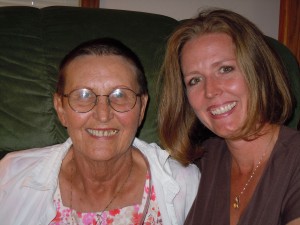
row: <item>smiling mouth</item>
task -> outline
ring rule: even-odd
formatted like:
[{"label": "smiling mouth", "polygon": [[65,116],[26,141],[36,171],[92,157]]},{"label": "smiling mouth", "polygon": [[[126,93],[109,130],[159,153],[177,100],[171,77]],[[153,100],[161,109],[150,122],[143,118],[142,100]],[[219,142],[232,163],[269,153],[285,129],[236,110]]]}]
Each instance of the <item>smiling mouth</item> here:
[{"label": "smiling mouth", "polygon": [[101,137],[109,137],[114,135],[118,133],[118,130],[99,130],[87,129],[87,132],[92,135],[94,136]]},{"label": "smiling mouth", "polygon": [[232,103],[216,108],[215,108],[212,110],[210,110],[211,114],[214,115],[218,115],[226,113],[231,110],[235,107],[237,103],[236,102],[232,102]]}]

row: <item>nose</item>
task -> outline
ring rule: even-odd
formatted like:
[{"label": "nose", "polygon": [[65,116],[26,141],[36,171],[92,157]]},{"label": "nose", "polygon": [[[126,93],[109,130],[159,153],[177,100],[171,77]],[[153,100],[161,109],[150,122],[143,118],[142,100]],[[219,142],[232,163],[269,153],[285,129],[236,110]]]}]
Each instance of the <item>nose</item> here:
[{"label": "nose", "polygon": [[100,121],[105,122],[111,119],[113,115],[111,106],[109,104],[108,96],[103,95],[99,95],[98,97],[97,95],[97,100],[96,104],[94,108],[94,114],[96,119]]},{"label": "nose", "polygon": [[222,89],[220,84],[216,78],[212,77],[208,78],[206,78],[205,81],[205,94],[207,98],[214,98],[216,96],[220,95],[222,93]]}]

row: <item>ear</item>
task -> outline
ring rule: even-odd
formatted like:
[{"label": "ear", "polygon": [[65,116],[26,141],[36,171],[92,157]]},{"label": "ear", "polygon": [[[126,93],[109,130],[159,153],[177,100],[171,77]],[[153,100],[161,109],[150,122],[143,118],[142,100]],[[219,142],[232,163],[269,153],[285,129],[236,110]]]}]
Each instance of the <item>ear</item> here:
[{"label": "ear", "polygon": [[140,112],[139,125],[140,126],[144,118],[147,106],[148,100],[148,95],[143,95],[140,97],[141,101],[141,108]]},{"label": "ear", "polygon": [[61,101],[63,101],[62,96],[61,96],[56,93],[55,92],[53,99],[54,108],[55,108],[57,114],[60,121],[63,126],[67,127],[67,123],[65,117],[65,111],[63,106],[63,102]]}]

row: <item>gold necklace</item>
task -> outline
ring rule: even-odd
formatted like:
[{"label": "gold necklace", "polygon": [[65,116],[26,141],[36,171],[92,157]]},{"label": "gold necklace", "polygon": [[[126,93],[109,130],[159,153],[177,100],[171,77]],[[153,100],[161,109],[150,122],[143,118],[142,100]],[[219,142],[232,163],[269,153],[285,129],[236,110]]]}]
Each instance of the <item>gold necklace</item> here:
[{"label": "gold necklace", "polygon": [[[100,214],[97,213],[96,215],[97,219],[96,224],[99,225],[97,224],[101,225],[102,223],[102,215],[104,211],[106,211],[111,204],[115,199],[117,196],[121,191],[127,182],[131,174],[133,166],[133,160],[131,155],[131,163],[130,170],[127,177],[123,183],[113,196],[112,198],[106,206],[100,213]],[[73,210],[72,205],[72,193],[73,181],[73,177],[76,171],[76,166],[72,173],[71,177],[70,198],[70,206],[72,221],[72,225],[74,224],[74,222],[73,218],[75,217],[76,223],[78,223],[76,212]],[[74,154],[72,160],[74,163]]]},{"label": "gold necklace", "polygon": [[235,196],[234,199],[233,208],[235,209],[239,209],[240,205],[240,199],[242,195],[243,195],[249,184],[252,180],[255,174],[255,173],[260,166],[262,162],[262,160],[264,157],[266,153],[266,150],[261,157],[259,161],[256,165],[250,176],[248,180],[244,186],[242,190],[239,195]]}]

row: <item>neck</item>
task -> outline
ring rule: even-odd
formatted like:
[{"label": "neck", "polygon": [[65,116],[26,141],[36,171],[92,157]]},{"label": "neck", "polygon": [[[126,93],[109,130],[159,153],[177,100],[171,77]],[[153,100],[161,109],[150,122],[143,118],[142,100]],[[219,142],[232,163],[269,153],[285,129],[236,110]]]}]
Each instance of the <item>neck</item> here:
[{"label": "neck", "polygon": [[[77,211],[86,212],[93,212],[102,211],[105,209],[120,208],[139,203],[143,193],[147,170],[147,166],[141,153],[133,148],[131,148],[127,153],[121,156],[119,160],[116,160],[116,166],[107,163],[105,164],[97,163],[92,166],[86,165],[87,162],[75,153],[73,158],[73,150],[71,149],[63,160],[62,166],[59,177],[61,194],[64,205],[69,207]],[[104,173],[96,172],[92,170],[99,170],[99,168],[105,169]],[[104,164],[109,168],[103,168]]]},{"label": "neck", "polygon": [[133,163],[132,154],[132,148],[125,153],[121,157],[107,161],[99,161],[87,160],[79,155],[74,151],[73,152],[72,166],[74,171],[77,171],[73,175],[73,181],[75,185],[77,184],[82,189],[86,192],[102,191],[105,189],[113,192],[120,186],[120,181],[124,180],[132,168]]},{"label": "neck", "polygon": [[261,135],[254,139],[249,141],[247,140],[226,140],[227,145],[230,152],[232,156],[232,166],[239,170],[242,173],[246,174],[252,172],[255,167],[259,162],[263,163],[267,161],[273,149],[278,137],[279,131],[279,126],[270,125],[266,125],[262,131],[262,135]]},{"label": "neck", "polygon": [[[130,163],[124,163],[117,174],[109,178],[106,176],[94,176],[92,171],[92,175],[83,170],[79,171],[78,172],[77,168],[81,168],[76,160],[75,156],[74,154],[72,158],[73,166],[71,178],[70,191],[70,199],[69,203],[71,210],[76,209],[76,210],[81,209],[85,211],[84,209],[90,209],[87,211],[99,211],[101,208],[100,218],[103,211],[109,209],[115,201],[115,200],[125,188],[132,173],[133,163],[132,155],[130,154]],[[96,171],[94,173],[98,175]]]}]

